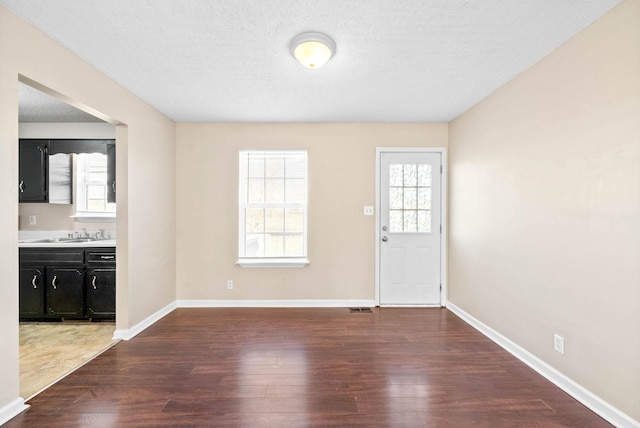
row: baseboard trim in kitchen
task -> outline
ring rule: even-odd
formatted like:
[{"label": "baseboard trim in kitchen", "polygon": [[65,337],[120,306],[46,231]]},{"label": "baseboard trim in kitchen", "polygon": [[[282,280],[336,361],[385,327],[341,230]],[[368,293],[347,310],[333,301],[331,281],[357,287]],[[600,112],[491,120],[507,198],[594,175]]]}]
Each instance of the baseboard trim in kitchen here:
[{"label": "baseboard trim in kitchen", "polygon": [[21,397],[19,397],[6,405],[0,408],[0,425],[2,425],[22,412],[29,408],[29,405],[25,404],[25,400]]},{"label": "baseboard trim in kitchen", "polygon": [[312,308],[327,307],[376,307],[375,300],[337,300],[315,299],[301,299],[299,300],[293,299],[291,300],[177,300],[177,306],[181,308],[214,308],[218,307],[222,308],[229,307],[258,307],[263,308],[267,307],[280,308],[290,307],[295,308],[314,307]]},{"label": "baseboard trim in kitchen", "polygon": [[610,404],[571,379],[506,337],[477,319],[452,303],[448,301],[446,306],[449,310],[514,356],[591,410],[615,426],[620,427],[633,427],[640,428],[640,422],[635,420],[625,413]]},{"label": "baseboard trim in kitchen", "polygon": [[136,325],[129,329],[119,329],[115,330],[113,338],[115,340],[129,340],[168,314],[177,308],[177,303],[174,301],[160,310],[151,315]]}]

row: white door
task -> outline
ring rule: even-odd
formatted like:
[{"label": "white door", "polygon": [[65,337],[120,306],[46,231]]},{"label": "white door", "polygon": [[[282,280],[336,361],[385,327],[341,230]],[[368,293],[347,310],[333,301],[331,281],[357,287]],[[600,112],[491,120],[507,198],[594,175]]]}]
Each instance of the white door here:
[{"label": "white door", "polygon": [[432,152],[380,152],[380,195],[379,268],[380,292],[379,296],[381,305],[441,305],[441,154]]}]

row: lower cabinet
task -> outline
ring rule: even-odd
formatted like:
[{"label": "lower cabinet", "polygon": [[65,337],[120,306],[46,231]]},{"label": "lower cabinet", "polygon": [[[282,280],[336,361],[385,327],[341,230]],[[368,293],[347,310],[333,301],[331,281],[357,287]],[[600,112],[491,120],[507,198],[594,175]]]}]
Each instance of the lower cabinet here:
[{"label": "lower cabinet", "polygon": [[84,318],[84,266],[79,267],[53,267],[47,268],[47,280],[46,295],[47,315],[56,318],[80,319]]},{"label": "lower cabinet", "polygon": [[47,248],[20,248],[19,304],[21,320],[71,319],[115,319],[115,248],[67,248],[49,247]]},{"label": "lower cabinet", "polygon": [[45,278],[44,274],[45,270],[44,266],[35,266],[33,267],[21,267],[19,271],[19,312],[21,318],[41,318],[46,316],[44,299],[45,291]]},{"label": "lower cabinet", "polygon": [[107,268],[92,268],[87,270],[86,281],[86,316],[90,318],[113,318],[115,315],[115,268],[105,267]]}]

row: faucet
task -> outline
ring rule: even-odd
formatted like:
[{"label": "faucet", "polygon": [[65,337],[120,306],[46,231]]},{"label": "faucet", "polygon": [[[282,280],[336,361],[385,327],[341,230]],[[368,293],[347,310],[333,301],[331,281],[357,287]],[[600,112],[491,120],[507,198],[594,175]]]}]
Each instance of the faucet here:
[{"label": "faucet", "polygon": [[84,237],[86,238],[90,238],[90,234],[88,233],[86,228],[84,228],[82,229]]}]

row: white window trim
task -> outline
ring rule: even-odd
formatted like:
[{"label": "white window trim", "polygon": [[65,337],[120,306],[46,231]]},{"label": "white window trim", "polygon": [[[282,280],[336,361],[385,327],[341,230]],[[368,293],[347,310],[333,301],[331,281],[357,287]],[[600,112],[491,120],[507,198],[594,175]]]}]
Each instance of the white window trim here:
[{"label": "white window trim", "polygon": [[79,212],[76,214],[71,216],[75,221],[84,222],[115,222],[117,217],[115,212],[107,212],[103,213],[97,212],[98,213],[90,212]]},{"label": "white window trim", "polygon": [[[242,196],[246,191],[246,182],[241,180],[240,173],[243,169],[241,163],[242,153],[266,154],[287,153],[294,154],[303,152],[306,156],[306,169],[307,201],[303,204],[304,208],[303,223],[303,241],[304,255],[297,257],[247,257],[239,255],[235,264],[243,268],[302,268],[310,264],[307,257],[308,245],[308,229],[307,225],[308,207],[308,191],[309,183],[308,160],[308,150],[240,150],[238,160],[239,169],[238,174],[240,182],[238,188],[238,221],[239,225],[238,234],[238,252],[240,253],[245,244],[245,222],[241,221],[242,200]],[[295,208],[294,203],[291,207]]]},{"label": "white window trim", "polygon": [[305,257],[297,258],[239,258],[236,264],[244,268],[301,268],[310,264],[309,260]]},{"label": "white window trim", "polygon": [[[75,220],[73,221],[82,222],[103,222],[107,223],[116,221],[116,211],[84,211],[79,208],[80,204],[79,195],[78,195],[80,184],[80,176],[75,176],[73,181],[74,195],[74,203],[75,215],[69,216]],[[74,161],[74,171],[75,173],[78,167],[77,163],[79,160],[77,157]]]}]

